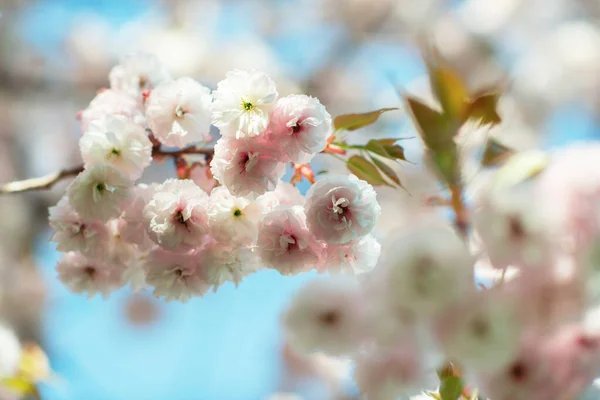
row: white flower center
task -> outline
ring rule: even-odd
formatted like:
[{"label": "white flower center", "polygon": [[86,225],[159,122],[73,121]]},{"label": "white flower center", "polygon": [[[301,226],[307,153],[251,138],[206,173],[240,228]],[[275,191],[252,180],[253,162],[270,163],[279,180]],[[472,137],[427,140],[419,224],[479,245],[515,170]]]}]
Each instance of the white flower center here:
[{"label": "white flower center", "polygon": [[280,236],[279,240],[280,246],[283,249],[288,250],[290,246],[296,243],[296,241],[291,234],[285,234]]},{"label": "white flower center", "polygon": [[185,113],[185,112],[181,106],[179,105],[178,105],[175,110],[175,115],[177,118],[181,118],[184,117]]},{"label": "white flower center", "polygon": [[248,153],[247,156],[247,160],[245,163],[245,169],[247,172],[251,172],[251,171],[257,164],[259,160],[259,154],[257,153]]},{"label": "white flower center", "polygon": [[345,210],[350,204],[349,200],[345,198],[341,198],[336,200],[335,196],[332,196],[333,209],[332,207],[333,212],[339,215],[343,215],[345,211]]}]

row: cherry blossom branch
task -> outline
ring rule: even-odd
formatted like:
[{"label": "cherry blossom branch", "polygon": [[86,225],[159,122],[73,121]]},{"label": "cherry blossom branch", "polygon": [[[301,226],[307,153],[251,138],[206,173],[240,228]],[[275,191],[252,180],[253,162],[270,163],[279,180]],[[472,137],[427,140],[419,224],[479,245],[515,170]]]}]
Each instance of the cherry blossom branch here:
[{"label": "cherry blossom branch", "polygon": [[[61,181],[73,178],[83,171],[84,167],[82,164],[74,167],[65,169],[40,177],[5,183],[0,185],[0,195],[5,194],[14,194],[37,190],[49,190],[56,184]],[[174,151],[165,151],[159,146],[154,146],[152,152],[152,157],[163,157],[178,158],[184,155],[195,154],[210,156],[214,154],[214,148],[204,148],[190,147]]]}]

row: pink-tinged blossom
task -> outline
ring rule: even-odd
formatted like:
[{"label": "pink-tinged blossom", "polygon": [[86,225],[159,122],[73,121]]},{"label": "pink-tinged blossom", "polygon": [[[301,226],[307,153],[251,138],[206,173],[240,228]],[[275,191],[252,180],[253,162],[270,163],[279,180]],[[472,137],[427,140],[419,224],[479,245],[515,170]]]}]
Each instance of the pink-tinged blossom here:
[{"label": "pink-tinged blossom", "polygon": [[226,73],[226,79],[218,83],[217,88],[213,93],[214,101],[211,106],[212,114],[212,123],[219,128],[223,136],[241,138],[257,136],[264,132],[269,123],[269,116],[278,96],[275,83],[265,74],[261,72],[236,70]]},{"label": "pink-tinged blossom", "polygon": [[211,192],[208,208],[209,226],[211,235],[215,240],[228,245],[250,245],[255,242],[258,232],[258,224],[261,217],[262,209],[259,204],[247,198],[233,196],[225,186],[219,186]]},{"label": "pink-tinged blossom", "polygon": [[144,217],[144,208],[150,201],[156,189],[160,185],[156,184],[149,185],[143,184],[139,184],[133,188],[133,199],[125,209],[121,217],[122,223],[120,227],[120,235],[124,241],[137,245],[140,250],[148,250],[155,244],[150,239],[146,231],[146,225]]},{"label": "pink-tinged blossom", "polygon": [[199,247],[208,231],[208,218],[206,210],[209,200],[208,195],[190,180],[169,179],[155,189],[150,200],[143,210],[146,230],[151,240],[163,248],[174,251],[185,251]]},{"label": "pink-tinged blossom", "polygon": [[321,351],[331,355],[340,355],[354,353],[363,342],[365,330],[365,317],[363,305],[361,288],[357,281],[351,277],[339,275],[325,279],[317,279],[310,282],[300,289],[294,296],[290,305],[282,317],[287,340],[291,347],[301,352],[306,353]]},{"label": "pink-tinged blossom", "polygon": [[202,264],[203,264],[203,256],[194,251],[186,253],[175,253],[160,249],[156,249],[149,253],[144,262],[144,269],[146,273],[146,283],[154,288],[153,293],[156,297],[164,297],[166,301],[176,300],[186,302],[192,297],[197,297],[201,296],[208,291],[210,287],[203,278]]},{"label": "pink-tinged blossom", "polygon": [[155,137],[162,143],[166,145],[180,148],[195,142],[210,141],[210,129],[211,119],[210,106],[212,99],[209,89],[190,78],[182,78],[162,84],[153,90],[146,104],[146,115],[149,126]]},{"label": "pink-tinged blossom", "polygon": [[261,194],[274,189],[285,172],[285,163],[281,161],[279,152],[268,143],[259,139],[240,139],[220,138],[215,146],[213,158],[211,162],[211,170],[215,178],[235,196],[245,196],[251,194]]},{"label": "pink-tinged blossom", "polygon": [[203,256],[203,276],[206,282],[213,287],[214,292],[222,285],[227,282],[232,282],[237,286],[245,276],[257,271],[260,266],[257,253],[250,247],[242,247],[238,245],[231,247],[218,242],[212,242],[202,250]]},{"label": "pink-tinged blossom", "polygon": [[549,261],[550,253],[553,249],[552,242],[549,236],[551,231],[546,223],[546,217],[540,208],[532,201],[533,195],[529,187],[511,187],[496,190],[493,195],[477,208],[474,214],[473,223],[492,265],[497,268],[504,268],[511,265],[533,267],[543,265]]},{"label": "pink-tinged blossom", "polygon": [[426,388],[425,383],[428,379],[424,373],[423,361],[419,352],[419,346],[410,339],[401,338],[395,345],[391,347],[370,349],[366,352],[359,354],[356,360],[356,367],[354,373],[354,377],[361,394],[370,400],[391,400],[406,396],[417,394]]},{"label": "pink-tinged blossom", "polygon": [[144,53],[132,53],[121,60],[120,64],[112,68],[109,74],[110,85],[113,90],[124,93],[134,98],[141,103],[142,99],[142,93],[146,91],[151,91],[159,85],[163,83],[171,80],[170,74],[162,63],[158,59],[155,55]]},{"label": "pink-tinged blossom", "polygon": [[257,241],[258,253],[267,267],[275,269],[284,275],[293,275],[307,271],[318,266],[321,260],[324,250],[322,244],[317,241],[307,227],[305,214],[300,206],[278,208],[265,215],[259,226],[259,232]]},{"label": "pink-tinged blossom", "polygon": [[546,334],[555,330],[566,323],[578,321],[583,317],[589,297],[586,291],[587,276],[574,261],[571,257],[555,255],[552,263],[544,266],[543,274],[539,269],[529,269],[523,270],[517,279],[505,284],[504,290],[509,291],[509,296],[520,301],[519,311],[522,319],[528,324],[528,328],[540,334]]},{"label": "pink-tinged blossom", "polygon": [[279,144],[289,160],[298,163],[308,163],[315,154],[320,152],[327,146],[327,139],[332,130],[332,118],[318,99],[304,95],[291,95],[284,98],[279,99],[271,114],[268,135]]},{"label": "pink-tinged blossom", "polygon": [[476,371],[493,372],[500,370],[510,363],[518,352],[520,340],[523,333],[523,322],[520,318],[520,303],[517,299],[492,290],[475,293],[461,301],[452,303],[438,314],[434,324],[434,333],[443,351],[450,359],[457,360],[466,367]]},{"label": "pink-tinged blossom", "polygon": [[110,89],[106,89],[99,92],[86,109],[82,111],[80,115],[81,131],[86,132],[91,122],[95,120],[103,118],[110,115],[120,115],[125,117],[133,123],[143,127],[145,124],[145,117],[136,99],[124,93]]},{"label": "pink-tinged blossom", "polygon": [[265,193],[259,196],[256,200],[266,212],[271,211],[279,206],[303,206],[305,201],[304,196],[299,191],[297,187],[290,183],[286,182],[280,180],[274,190]]},{"label": "pink-tinged blossom", "polygon": [[331,244],[341,244],[357,239],[370,233],[374,227],[381,212],[381,208],[377,201],[375,191],[371,185],[353,175],[348,176],[333,176],[318,181],[307,191],[305,207],[308,225],[316,237]]},{"label": "pink-tinged blossom", "polygon": [[342,245],[326,245],[326,258],[323,264],[323,270],[330,272],[341,272],[356,275],[371,271],[376,265],[381,252],[381,245],[372,235],[368,235]]},{"label": "pink-tinged blossom", "polygon": [[103,118],[97,119],[90,123],[87,130],[81,138],[79,143],[82,156],[86,168],[102,163],[113,165],[132,180],[136,180],[141,176],[143,171],[150,163],[152,159],[152,145],[144,129],[130,121],[126,117],[118,115],[110,115]]},{"label": "pink-tinged blossom", "polygon": [[546,211],[546,215],[550,221],[550,229],[573,241],[577,250],[582,249],[594,242],[600,232],[600,146],[595,142],[586,142],[570,146],[552,155],[548,167],[540,174],[536,184],[536,195],[539,200],[537,206]]},{"label": "pink-tinged blossom", "polygon": [[380,293],[394,308],[411,309],[416,315],[425,317],[434,315],[453,301],[467,295],[474,290],[473,279],[473,260],[468,251],[467,247],[452,229],[441,221],[424,219],[414,223],[409,229],[402,229],[390,235],[384,244],[380,260],[381,268]]},{"label": "pink-tinged blossom", "polygon": [[214,178],[209,165],[196,165],[190,170],[189,179],[193,180],[200,188],[208,194],[216,187],[218,186],[218,182]]},{"label": "pink-tinged blossom", "polygon": [[77,177],[67,190],[68,200],[78,214],[85,219],[107,221],[112,218],[119,217],[124,208],[128,205],[131,199],[131,181],[117,168],[109,164],[95,164],[78,175]]},{"label": "pink-tinged blossom", "polygon": [[57,244],[57,250],[63,252],[73,251],[82,253],[87,256],[94,257],[99,254],[107,247],[109,233],[108,229],[104,223],[92,220],[87,221],[82,219],[70,204],[67,196],[63,196],[57,205],[49,209],[49,224],[55,231],[50,239]]},{"label": "pink-tinged blossom", "polygon": [[112,265],[100,259],[91,259],[86,257],[79,253],[70,252],[64,254],[57,266],[58,276],[62,283],[75,293],[87,293],[88,298],[93,298],[96,294],[100,294],[106,298],[112,292],[123,286],[124,282],[122,276],[123,269],[119,266]]}]

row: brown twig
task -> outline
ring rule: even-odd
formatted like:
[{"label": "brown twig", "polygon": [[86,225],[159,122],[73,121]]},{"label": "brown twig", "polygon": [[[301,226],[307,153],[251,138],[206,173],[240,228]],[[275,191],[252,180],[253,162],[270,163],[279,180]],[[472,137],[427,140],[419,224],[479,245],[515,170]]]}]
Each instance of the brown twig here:
[{"label": "brown twig", "polygon": [[[13,194],[37,190],[46,190],[50,189],[59,182],[76,176],[85,169],[83,165],[61,170],[41,177],[27,179],[19,181],[15,181],[0,185],[0,194]],[[152,157],[168,157],[177,158],[184,155],[195,154],[204,155],[209,157],[213,155],[215,149],[209,148],[202,148],[190,147],[175,151],[165,151],[159,146],[155,146],[152,151]]]},{"label": "brown twig", "polygon": [[457,230],[465,239],[468,235],[468,227],[469,223],[468,218],[468,212],[467,208],[464,203],[462,189],[461,185],[454,185],[450,187],[451,197],[451,206],[455,216],[455,220],[454,223]]}]

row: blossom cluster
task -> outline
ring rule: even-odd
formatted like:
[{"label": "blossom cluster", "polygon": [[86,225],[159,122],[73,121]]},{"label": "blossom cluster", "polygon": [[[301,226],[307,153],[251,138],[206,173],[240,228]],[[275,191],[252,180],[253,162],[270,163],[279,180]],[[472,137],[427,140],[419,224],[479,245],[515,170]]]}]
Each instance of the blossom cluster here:
[{"label": "blossom cluster", "polygon": [[[345,276],[332,276],[311,281],[295,295],[283,317],[287,341],[297,350],[309,353],[318,352],[351,358],[355,364],[354,378],[362,394],[369,399],[396,399],[402,396],[418,396],[424,390],[442,392],[436,372],[448,370],[449,361],[464,384],[464,398],[477,398],[473,388],[477,388],[479,395],[494,400],[577,399],[600,373],[600,304],[598,295],[600,226],[600,144],[584,143],[555,153],[525,152],[513,156],[493,174],[485,188],[480,190],[473,202],[473,228],[464,238],[444,218],[432,213],[418,213],[384,243],[378,266],[359,281]],[[477,275],[480,271],[497,271],[495,282]]]},{"label": "blossom cluster", "polygon": [[[155,57],[136,53],[110,71],[110,88],[102,91],[80,115],[82,132],[80,147],[85,168],[69,186],[65,195],[50,211],[50,225],[55,230],[52,239],[63,254],[57,268],[60,280],[73,292],[106,295],[129,283],[135,291],[151,286],[154,295],[170,300],[186,301],[230,281],[237,285],[243,277],[262,268],[274,269],[285,275],[293,275],[310,270],[360,273],[373,267],[379,256],[380,246],[371,233],[381,209],[371,185],[353,176],[329,176],[317,182],[304,198],[294,186],[281,180],[288,163],[305,163],[324,149],[332,132],[332,120],[325,108],[317,99],[302,94],[279,98],[274,82],[265,74],[257,71],[231,71],[214,91],[190,78],[172,79]],[[204,189],[189,179],[169,179],[161,183],[138,183],[144,170],[164,147],[184,148],[189,145],[206,145],[211,139],[211,124],[220,129],[221,136],[214,147],[209,167],[219,186]]]}]

